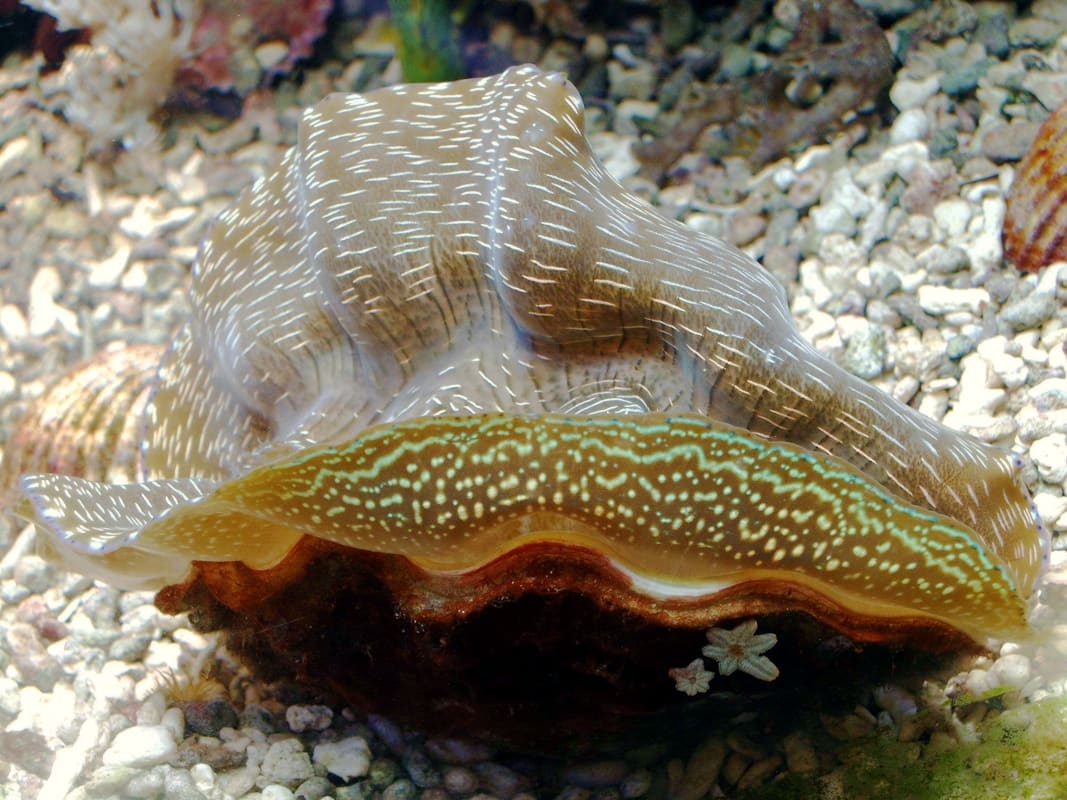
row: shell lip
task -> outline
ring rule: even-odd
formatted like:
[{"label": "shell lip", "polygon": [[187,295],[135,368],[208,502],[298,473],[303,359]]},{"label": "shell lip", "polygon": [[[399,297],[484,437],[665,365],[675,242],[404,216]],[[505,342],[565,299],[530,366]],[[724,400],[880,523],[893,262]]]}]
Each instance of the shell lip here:
[{"label": "shell lip", "polygon": [[[752,596],[760,599],[754,605],[778,611],[800,610],[809,613],[850,636],[853,640],[878,642],[896,639],[898,631],[927,628],[955,630],[974,642],[984,642],[992,635],[1025,635],[1027,631],[1016,626],[1006,626],[1004,631],[984,631],[976,624],[919,611],[900,604],[869,599],[796,571],[767,569],[725,569],[713,579],[689,579],[652,573],[613,554],[607,542],[568,531],[539,530],[496,550],[483,559],[459,568],[448,568],[415,558],[408,559],[434,582],[451,581],[474,588],[486,583],[486,576],[496,573],[525,574],[525,562],[548,556],[562,564],[591,559],[601,562],[606,579],[625,587],[632,596],[634,609],[641,606],[640,598],[666,609],[675,609],[679,619],[706,617],[705,626],[722,620],[710,611],[725,598]],[[739,608],[740,617],[747,613]]]},{"label": "shell lip", "polygon": [[[579,543],[568,532],[556,538],[547,532],[514,545],[482,563],[463,570],[438,571],[412,560],[413,565],[423,570],[432,581],[455,581],[458,585],[476,587],[492,584],[486,579],[493,574],[528,574],[528,565],[543,559],[562,565],[575,562],[595,564],[604,584],[613,584],[612,597],[635,613],[645,613],[645,609],[662,610],[668,623],[703,628],[729,620],[775,613],[803,612],[849,636],[854,642],[891,643],[918,641],[927,650],[966,649],[988,642],[991,633],[973,624],[881,601],[874,601],[833,587],[824,581],[800,573],[766,569],[730,570],[714,580],[687,581],[649,574],[606,553],[598,542]],[[1024,635],[1029,632],[1015,625],[993,634]],[[566,586],[550,586],[551,591],[563,590]]]},{"label": "shell lip", "polygon": [[657,596],[644,592],[631,572],[597,548],[547,539],[524,542],[471,569],[442,571],[426,568],[401,555],[364,552],[305,534],[281,563],[259,571],[239,562],[196,562],[188,580],[162,589],[156,600],[163,610],[177,611],[188,588],[203,576],[218,600],[237,613],[254,614],[261,603],[309,578],[307,565],[324,554],[362,562],[368,572],[378,575],[397,600],[398,609],[420,623],[442,623],[465,618],[489,607],[516,601],[527,596],[573,593],[586,596],[607,610],[620,610],[664,627],[700,630],[733,620],[783,614],[803,614],[859,643],[915,646],[929,652],[982,649],[984,635],[944,619],[900,607],[881,614],[852,607],[816,585],[787,577],[751,574],[700,593],[694,589],[671,596]]}]

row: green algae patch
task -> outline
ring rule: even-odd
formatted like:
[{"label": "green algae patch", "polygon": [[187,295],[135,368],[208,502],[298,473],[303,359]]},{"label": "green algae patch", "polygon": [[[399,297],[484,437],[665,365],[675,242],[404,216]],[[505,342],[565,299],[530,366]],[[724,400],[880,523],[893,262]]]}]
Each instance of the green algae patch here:
[{"label": "green algae patch", "polygon": [[404,80],[410,82],[429,82],[454,80],[463,77],[465,71],[461,51],[460,32],[453,18],[453,13],[448,0],[389,0],[389,6],[398,35],[397,49]]},{"label": "green algae patch", "polygon": [[1054,697],[1014,708],[980,723],[972,741],[935,740],[925,745],[878,736],[842,745],[837,753],[840,765],[831,772],[817,777],[788,774],[769,784],[738,796],[747,800],[929,800],[1057,800],[1067,797],[1067,697]]}]

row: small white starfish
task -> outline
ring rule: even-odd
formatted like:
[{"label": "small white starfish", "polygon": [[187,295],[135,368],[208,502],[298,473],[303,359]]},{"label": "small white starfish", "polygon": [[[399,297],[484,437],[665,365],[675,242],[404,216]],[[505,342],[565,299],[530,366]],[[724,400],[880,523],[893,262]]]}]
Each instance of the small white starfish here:
[{"label": "small white starfish", "polygon": [[763,654],[776,644],[778,638],[772,633],[755,635],[757,624],[756,620],[746,620],[732,630],[710,628],[706,633],[709,644],[702,649],[703,656],[716,660],[719,674],[726,676],[739,670],[761,680],[772,681],[779,675],[779,669]]},{"label": "small white starfish", "polygon": [[699,693],[703,693],[709,690],[710,682],[715,674],[705,670],[703,660],[698,658],[694,660],[684,668],[673,668],[668,671],[669,676],[676,682],[676,689],[690,696],[694,696]]}]

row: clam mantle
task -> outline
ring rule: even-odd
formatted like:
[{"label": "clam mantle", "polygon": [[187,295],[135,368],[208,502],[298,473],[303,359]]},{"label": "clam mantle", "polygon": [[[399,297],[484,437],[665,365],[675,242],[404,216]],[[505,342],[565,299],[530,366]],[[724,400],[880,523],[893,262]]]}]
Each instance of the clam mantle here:
[{"label": "clam mantle", "polygon": [[[493,77],[332,96],[304,114],[297,145],[221,217],[203,244],[191,291],[193,317],[161,358],[145,350],[124,359],[130,393],[122,418],[140,415],[141,462],[128,483],[102,482],[102,475],[41,474],[43,465],[63,461],[76,473],[86,454],[57,459],[51,450],[79,434],[56,423],[100,386],[72,376],[41,400],[9,455],[48,550],[72,567],[123,586],[160,589],[161,606],[199,609],[203,624],[229,627],[236,647],[267,663],[374,703],[369,676],[393,659],[382,679],[422,698],[418,676],[436,669],[465,702],[536,713],[537,700],[523,694],[539,676],[500,677],[528,644],[545,659],[559,697],[639,697],[646,706],[675,693],[669,671],[693,659],[710,625],[759,617],[761,631],[799,616],[856,641],[941,645],[1025,633],[1027,603],[1042,570],[1048,544],[1010,454],[940,426],[843,371],[813,350],[795,331],[782,288],[757,263],[724,243],[664,218],[605,173],[582,134],[582,105],[575,89],[560,75],[520,66]],[[344,623],[361,644],[333,659],[316,643]],[[78,424],[113,431],[98,416]],[[585,633],[597,624],[615,640]]]}]

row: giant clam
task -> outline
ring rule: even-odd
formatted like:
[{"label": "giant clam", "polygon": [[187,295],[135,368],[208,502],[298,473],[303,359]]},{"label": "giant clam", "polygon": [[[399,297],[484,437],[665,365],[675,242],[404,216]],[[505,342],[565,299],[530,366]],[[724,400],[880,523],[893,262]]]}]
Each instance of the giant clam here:
[{"label": "giant clam", "polygon": [[[769,681],[802,683],[820,635],[844,635],[854,643],[946,648],[1027,632],[1027,603],[1041,572],[1047,543],[1010,454],[944,428],[840,369],[813,350],[794,329],[782,288],[758,264],[728,245],[662,217],[607,175],[582,134],[583,108],[575,88],[559,75],[521,66],[492,77],[332,96],[305,113],[296,147],[219,219],[203,244],[191,291],[193,317],[160,359],[147,350],[124,355],[131,396],[154,383],[142,422],[140,474],[126,483],[104,482],[86,450],[56,452],[36,439],[70,441],[68,422],[93,431],[91,445],[112,447],[134,406],[117,407],[124,424],[84,406],[85,382],[76,372],[43,398],[9,456],[47,551],[74,568],[122,586],[155,589],[165,611],[192,610],[202,626],[228,628],[231,644],[267,675],[287,673],[332,688],[354,703],[449,727],[530,741],[565,740],[572,725],[611,725],[707,691],[712,678],[698,652],[717,663],[716,689],[762,690]],[[46,473],[50,464],[83,476]]]}]

